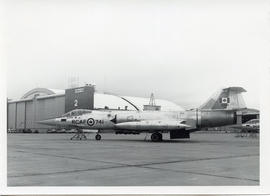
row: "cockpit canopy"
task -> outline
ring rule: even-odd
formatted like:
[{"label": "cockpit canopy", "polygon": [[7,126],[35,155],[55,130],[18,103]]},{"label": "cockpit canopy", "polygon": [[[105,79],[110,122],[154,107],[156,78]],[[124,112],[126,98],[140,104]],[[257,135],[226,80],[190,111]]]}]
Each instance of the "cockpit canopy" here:
[{"label": "cockpit canopy", "polygon": [[82,115],[88,113],[92,113],[92,111],[91,110],[83,109],[76,109],[71,111],[67,113],[66,112],[63,116],[62,114],[62,117],[69,117]]}]

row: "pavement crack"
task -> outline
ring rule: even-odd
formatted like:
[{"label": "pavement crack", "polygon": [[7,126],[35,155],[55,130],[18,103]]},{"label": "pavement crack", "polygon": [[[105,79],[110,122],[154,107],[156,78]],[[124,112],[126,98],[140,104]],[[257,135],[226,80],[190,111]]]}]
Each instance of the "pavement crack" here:
[{"label": "pavement crack", "polygon": [[197,159],[181,160],[167,161],[138,164],[129,164],[114,162],[105,161],[97,160],[84,159],[76,157],[65,156],[61,155],[56,155],[44,153],[36,153],[19,150],[17,151],[20,152],[34,154],[53,157],[65,158],[79,160],[85,161],[100,162],[110,164],[114,164],[115,166],[106,167],[92,168],[75,170],[67,171],[51,172],[45,173],[41,173],[27,174],[21,175],[7,176],[10,178],[20,177],[33,176],[38,176],[62,174],[73,173],[81,172],[94,171],[112,169],[122,168],[133,167],[144,168],[148,169],[161,170],[166,171],[183,173],[200,175],[217,177],[234,179],[241,180],[245,180],[259,182],[259,180],[246,178],[242,178],[231,176],[218,175],[214,174],[205,173],[190,171],[176,170],[172,169],[158,168],[152,167],[150,166],[177,163],[182,163],[198,161],[218,160],[221,159],[239,158],[246,157],[259,156],[259,154],[236,155],[218,157],[204,158]]},{"label": "pavement crack", "polygon": [[249,154],[247,155],[238,155],[228,156],[216,157],[204,158],[196,159],[180,160],[169,161],[157,162],[148,163],[135,165],[133,166],[144,166],[153,165],[168,164],[172,163],[191,162],[202,161],[215,160],[224,159],[237,158],[250,157],[255,156],[259,156],[259,154]]},{"label": "pavement crack", "polygon": [[259,154],[253,154],[239,155],[235,155],[216,157],[203,158],[195,159],[179,160],[167,161],[155,162],[136,164],[128,164],[116,162],[108,161],[97,160],[89,159],[85,159],[77,157],[68,156],[58,155],[43,153],[36,153],[19,150],[16,152],[20,152],[34,154],[46,156],[62,158],[72,159],[76,160],[89,161],[105,163],[110,164],[115,164],[125,166],[135,166],[133,167],[140,166],[157,165],[174,163],[189,162],[203,161],[214,160],[224,159],[237,158],[250,157],[255,156],[259,156]]},{"label": "pavement crack", "polygon": [[78,173],[76,172],[78,172],[95,171],[108,169],[112,169],[124,167],[122,166],[112,166],[110,167],[104,167],[94,168],[82,169],[76,170],[62,171],[56,172],[40,173],[36,173],[20,175],[13,175],[7,176],[10,178],[21,177],[38,176],[54,175],[59,174]]},{"label": "pavement crack", "polygon": [[159,168],[143,166],[142,168],[154,169],[167,171],[176,172],[189,174],[193,174],[207,176],[219,177],[223,178],[227,178],[234,179],[242,180],[253,181],[258,182],[260,181],[256,179],[242,178],[231,176],[227,176],[221,175],[211,174],[198,172],[188,171],[180,170],[176,170],[164,168]]}]

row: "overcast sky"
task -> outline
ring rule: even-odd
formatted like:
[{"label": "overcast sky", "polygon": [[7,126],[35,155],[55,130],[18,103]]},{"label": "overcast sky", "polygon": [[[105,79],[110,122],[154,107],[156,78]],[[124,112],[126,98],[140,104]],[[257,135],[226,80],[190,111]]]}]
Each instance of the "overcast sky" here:
[{"label": "overcast sky", "polygon": [[170,100],[186,108],[199,106],[219,88],[230,86],[242,86],[248,91],[245,96],[248,107],[259,108],[259,89],[260,67],[267,65],[269,58],[268,38],[270,33],[267,1],[179,1],[170,0],[158,1],[143,0],[133,1],[119,0],[111,1],[96,0],[90,1],[28,0],[6,1],[5,14],[5,54],[7,61],[7,94],[9,98],[19,98],[27,91],[37,87],[64,89],[68,87],[68,77],[73,76],[79,77],[81,83],[95,83],[98,91],[107,91],[122,95],[149,97],[152,91],[159,98]]}]

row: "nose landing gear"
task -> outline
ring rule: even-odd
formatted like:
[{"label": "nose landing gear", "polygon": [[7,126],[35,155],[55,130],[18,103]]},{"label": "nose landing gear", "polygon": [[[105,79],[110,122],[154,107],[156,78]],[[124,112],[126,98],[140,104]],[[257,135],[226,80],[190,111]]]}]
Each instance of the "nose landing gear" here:
[{"label": "nose landing gear", "polygon": [[98,133],[95,137],[96,140],[101,140],[101,135],[99,134]]},{"label": "nose landing gear", "polygon": [[85,134],[82,130],[77,130],[77,131],[74,136],[71,137],[70,140],[87,140],[87,138]]},{"label": "nose landing gear", "polygon": [[156,132],[152,134],[151,137],[151,141],[154,142],[159,142],[163,140],[162,135],[161,133],[157,132]]}]

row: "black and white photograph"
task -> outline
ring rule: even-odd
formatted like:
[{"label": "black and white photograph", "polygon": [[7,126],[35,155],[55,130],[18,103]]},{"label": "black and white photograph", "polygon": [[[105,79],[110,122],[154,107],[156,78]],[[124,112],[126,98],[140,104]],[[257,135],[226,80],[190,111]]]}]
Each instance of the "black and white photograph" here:
[{"label": "black and white photograph", "polygon": [[241,187],[243,191],[257,193],[266,182],[264,165],[266,157],[261,152],[264,139],[264,112],[262,92],[270,79],[269,41],[270,29],[269,1],[242,1],[156,0],[135,1],[113,0],[50,1],[40,0],[12,0],[3,2],[3,20],[2,39],[3,68],[1,75],[5,75],[4,109],[0,113],[4,116],[1,140],[4,147],[4,184],[8,189],[29,187],[52,188],[62,187],[62,192],[80,187],[85,188],[143,187],[150,188],[157,194],[165,190],[184,187],[193,191],[195,187],[221,187],[230,192],[232,187]]}]

